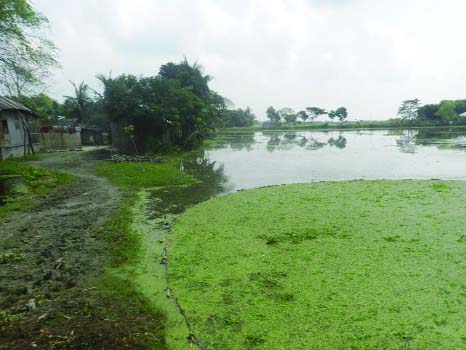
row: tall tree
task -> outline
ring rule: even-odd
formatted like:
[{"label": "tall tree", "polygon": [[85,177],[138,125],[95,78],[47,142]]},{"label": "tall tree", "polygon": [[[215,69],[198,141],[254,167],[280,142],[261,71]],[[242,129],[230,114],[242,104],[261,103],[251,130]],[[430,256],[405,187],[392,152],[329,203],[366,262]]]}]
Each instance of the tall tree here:
[{"label": "tall tree", "polygon": [[297,119],[297,115],[293,109],[286,107],[281,109],[277,112],[279,113],[281,118],[288,124],[295,124]]},{"label": "tall tree", "polygon": [[209,76],[203,74],[198,64],[191,65],[185,60],[180,63],[168,63],[162,66],[158,75],[150,77],[137,77],[129,75],[123,75],[116,78],[98,76],[104,86],[104,91],[102,95],[102,104],[109,118],[122,126],[129,125],[134,125],[133,133],[140,152],[146,149],[152,149],[157,144],[171,142],[185,149],[192,148],[215,128],[225,110],[225,99],[208,87]]},{"label": "tall tree", "polygon": [[413,99],[411,100],[407,100],[403,101],[400,107],[399,106],[398,114],[400,117],[402,119],[409,122],[419,117],[420,100],[418,99]]},{"label": "tall tree", "polygon": [[297,115],[303,122],[306,122],[309,117],[309,115],[305,112],[307,111],[299,111]]},{"label": "tall tree", "polygon": [[342,122],[346,120],[348,115],[347,109],[344,107],[339,107],[335,112],[336,119],[337,117],[341,123]]},{"label": "tall tree", "polygon": [[446,100],[441,102],[438,111],[434,114],[439,117],[444,121],[449,122],[450,122],[454,121],[458,119],[458,115],[456,111],[456,103],[453,101]]},{"label": "tall tree", "polygon": [[50,68],[59,66],[56,60],[56,49],[54,45],[43,36],[43,29],[48,22],[47,18],[35,11],[27,0],[0,0],[0,89],[5,93],[9,95],[19,96],[32,91],[43,84],[49,73]]},{"label": "tall tree", "polygon": [[280,122],[281,118],[280,113],[277,112],[273,106],[271,106],[267,108],[266,113],[267,117],[270,121],[272,124],[276,124]]},{"label": "tall tree", "polygon": [[71,81],[70,82],[74,89],[74,96],[65,96],[66,99],[64,103],[65,105],[69,105],[71,114],[77,118],[80,123],[86,119],[89,108],[93,101],[89,94],[90,94],[90,90],[88,85],[82,82],[78,85]]},{"label": "tall tree", "polygon": [[318,107],[307,107],[306,110],[308,115],[311,120],[312,121],[316,119],[321,115],[324,115],[328,113],[323,109]]}]

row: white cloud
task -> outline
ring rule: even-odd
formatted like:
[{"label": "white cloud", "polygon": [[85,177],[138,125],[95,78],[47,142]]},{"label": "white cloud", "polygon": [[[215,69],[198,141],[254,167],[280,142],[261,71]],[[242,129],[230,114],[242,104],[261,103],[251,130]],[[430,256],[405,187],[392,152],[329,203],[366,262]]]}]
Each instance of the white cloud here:
[{"label": "white cloud", "polygon": [[56,75],[56,83],[52,90],[56,97],[71,93],[68,80],[96,83],[94,76],[99,73],[155,74],[161,64],[174,60],[178,61],[185,55],[192,60],[197,59],[214,78],[211,86],[240,106],[250,106],[262,117],[267,106],[301,108],[311,105],[333,108],[347,106],[353,118],[382,119],[393,117],[401,100],[416,97],[427,103],[445,99],[466,98],[466,72],[463,68],[466,57],[463,23],[466,3],[460,0],[371,1],[367,0],[191,0],[83,0],[77,1],[35,0],[34,5],[49,18],[52,26],[52,38],[61,51],[60,60],[64,68]]}]

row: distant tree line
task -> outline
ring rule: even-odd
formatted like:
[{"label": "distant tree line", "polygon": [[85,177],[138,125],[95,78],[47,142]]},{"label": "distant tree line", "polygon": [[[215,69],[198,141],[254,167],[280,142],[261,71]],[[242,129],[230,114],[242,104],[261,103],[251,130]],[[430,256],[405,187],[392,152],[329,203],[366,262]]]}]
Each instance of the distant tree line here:
[{"label": "distant tree line", "polygon": [[421,122],[426,122],[437,125],[456,124],[463,124],[466,122],[466,118],[462,114],[466,113],[466,100],[444,100],[437,104],[431,104],[421,105],[420,100],[417,99],[403,101],[398,111],[399,118],[409,124],[415,124]]},{"label": "distant tree line", "polygon": [[304,110],[297,112],[290,108],[284,108],[277,110],[272,106],[267,108],[266,113],[267,117],[272,125],[277,125],[283,122],[286,124],[293,125],[299,122],[313,121],[321,116],[326,115],[332,120],[336,119],[343,123],[347,119],[348,115],[347,107],[340,107],[335,110],[325,111],[327,110],[317,107],[308,107]]},{"label": "distant tree line", "polygon": [[249,106],[245,109],[240,108],[236,109],[227,109],[223,111],[221,121],[221,126],[226,127],[244,127],[251,126],[257,123],[256,117]]}]

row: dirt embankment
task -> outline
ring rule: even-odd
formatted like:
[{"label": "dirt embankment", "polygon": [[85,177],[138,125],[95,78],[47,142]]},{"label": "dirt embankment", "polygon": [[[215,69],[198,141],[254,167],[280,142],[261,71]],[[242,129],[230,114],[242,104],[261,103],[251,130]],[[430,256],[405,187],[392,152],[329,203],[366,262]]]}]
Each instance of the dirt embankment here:
[{"label": "dirt embankment", "polygon": [[96,176],[92,171],[96,161],[108,155],[94,152],[68,152],[48,154],[34,165],[50,169],[64,171],[77,177],[77,181],[61,191],[49,195],[31,211],[14,213],[0,224],[0,252],[13,252],[19,258],[13,263],[0,264],[0,349],[76,349],[109,349],[134,348],[127,336],[131,329],[131,318],[125,321],[109,320],[105,314],[98,314],[102,308],[112,308],[112,305],[102,305],[97,291],[85,282],[101,272],[107,258],[95,229],[108,218],[119,203],[120,193],[104,178]]}]

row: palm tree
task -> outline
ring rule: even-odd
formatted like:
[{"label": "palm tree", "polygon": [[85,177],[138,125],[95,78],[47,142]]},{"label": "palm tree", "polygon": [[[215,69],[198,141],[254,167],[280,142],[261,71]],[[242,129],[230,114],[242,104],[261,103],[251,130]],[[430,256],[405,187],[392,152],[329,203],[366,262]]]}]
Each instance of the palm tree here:
[{"label": "palm tree", "polygon": [[82,82],[78,85],[71,81],[70,82],[74,89],[74,96],[65,96],[66,99],[72,102],[76,109],[77,114],[78,118],[78,121],[82,121],[85,115],[86,110],[89,105],[92,101],[91,97],[89,95],[89,91],[90,89],[88,85]]}]

